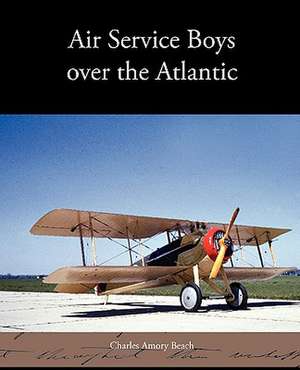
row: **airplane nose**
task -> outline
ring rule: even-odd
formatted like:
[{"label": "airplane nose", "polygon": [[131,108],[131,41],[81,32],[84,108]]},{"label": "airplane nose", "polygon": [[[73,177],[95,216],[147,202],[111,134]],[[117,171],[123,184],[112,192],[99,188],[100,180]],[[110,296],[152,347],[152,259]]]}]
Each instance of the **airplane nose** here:
[{"label": "airplane nose", "polygon": [[[203,239],[203,247],[208,256],[214,261],[215,261],[219,253],[220,249],[220,240],[224,237],[225,233],[224,231],[216,227],[212,227],[206,234]],[[232,256],[234,248],[233,247],[233,243],[231,238],[227,237],[224,241],[225,247],[226,245],[226,250],[224,258],[224,262],[225,262]]]}]

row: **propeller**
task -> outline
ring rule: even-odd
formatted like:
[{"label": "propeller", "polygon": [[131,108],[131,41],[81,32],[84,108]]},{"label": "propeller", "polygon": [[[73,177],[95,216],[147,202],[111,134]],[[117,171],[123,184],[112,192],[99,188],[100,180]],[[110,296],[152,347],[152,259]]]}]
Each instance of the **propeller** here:
[{"label": "propeller", "polygon": [[219,244],[220,248],[218,255],[211,270],[209,278],[214,280],[217,276],[222,265],[223,261],[227,248],[225,241],[228,237],[230,233],[232,227],[236,219],[240,209],[236,208],[233,213],[230,220],[225,233],[222,239],[219,240]]}]

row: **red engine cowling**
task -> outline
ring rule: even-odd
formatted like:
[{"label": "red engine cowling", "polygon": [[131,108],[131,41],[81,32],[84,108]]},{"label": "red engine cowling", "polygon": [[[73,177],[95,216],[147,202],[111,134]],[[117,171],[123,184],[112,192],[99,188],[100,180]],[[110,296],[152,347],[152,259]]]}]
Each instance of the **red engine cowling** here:
[{"label": "red engine cowling", "polygon": [[[216,227],[212,227],[205,235],[203,239],[203,247],[208,256],[214,261],[216,260],[220,247],[218,242],[223,237],[225,233],[224,230],[220,229]],[[223,262],[223,263],[228,261],[228,259],[232,256],[233,252],[233,244],[232,240],[229,236],[228,238],[225,242],[227,246],[227,248]]]}]

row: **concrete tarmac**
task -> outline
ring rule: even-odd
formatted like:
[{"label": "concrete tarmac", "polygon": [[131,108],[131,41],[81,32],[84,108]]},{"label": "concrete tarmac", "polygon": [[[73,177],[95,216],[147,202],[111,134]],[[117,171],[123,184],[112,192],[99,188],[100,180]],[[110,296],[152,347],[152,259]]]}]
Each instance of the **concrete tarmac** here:
[{"label": "concrete tarmac", "polygon": [[200,310],[195,313],[185,313],[179,303],[179,297],[132,295],[110,295],[108,304],[104,305],[104,297],[100,297],[90,294],[72,294],[25,292],[10,292],[0,291],[0,332],[7,332],[158,332],[275,332],[300,332],[300,301],[249,299],[247,310],[232,311],[223,300],[212,299],[203,301]]}]

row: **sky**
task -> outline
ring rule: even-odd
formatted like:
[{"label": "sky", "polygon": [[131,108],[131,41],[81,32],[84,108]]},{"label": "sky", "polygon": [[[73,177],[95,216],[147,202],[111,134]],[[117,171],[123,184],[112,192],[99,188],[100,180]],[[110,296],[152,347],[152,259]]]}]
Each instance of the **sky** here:
[{"label": "sky", "polygon": [[[228,222],[235,207],[240,207],[237,224],[292,228],[293,230],[272,243],[280,266],[300,266],[300,144],[300,116],[218,115],[0,115],[0,180],[1,244],[0,274],[47,274],[62,266],[81,265],[81,257],[78,238],[63,238],[30,235],[30,227],[43,215],[54,208],[67,208],[129,214],[221,222]],[[98,263],[124,251],[120,247],[108,241],[97,239]],[[129,261],[126,253],[108,264],[126,265]],[[254,249],[249,251],[249,260],[258,262]],[[153,248],[161,247],[163,240],[153,241]],[[237,257],[235,262],[243,262]]]}]

